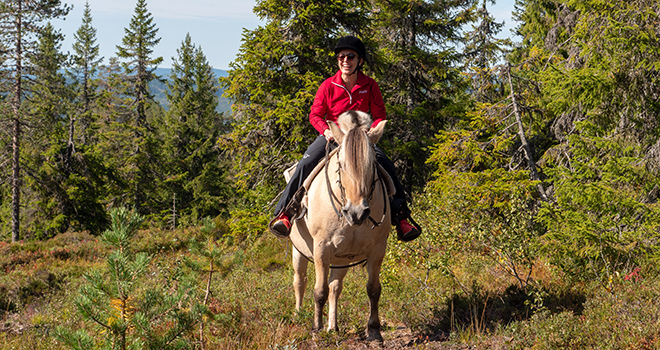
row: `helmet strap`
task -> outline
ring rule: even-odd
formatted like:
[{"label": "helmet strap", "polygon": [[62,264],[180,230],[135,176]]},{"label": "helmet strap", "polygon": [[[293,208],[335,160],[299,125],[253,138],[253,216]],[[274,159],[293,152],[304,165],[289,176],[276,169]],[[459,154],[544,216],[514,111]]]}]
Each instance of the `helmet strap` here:
[{"label": "helmet strap", "polygon": [[[357,73],[362,67],[364,63],[360,64],[358,62],[358,64],[354,70],[354,71],[349,74],[349,76],[350,76]],[[362,60],[362,58],[358,57],[358,60]]]}]

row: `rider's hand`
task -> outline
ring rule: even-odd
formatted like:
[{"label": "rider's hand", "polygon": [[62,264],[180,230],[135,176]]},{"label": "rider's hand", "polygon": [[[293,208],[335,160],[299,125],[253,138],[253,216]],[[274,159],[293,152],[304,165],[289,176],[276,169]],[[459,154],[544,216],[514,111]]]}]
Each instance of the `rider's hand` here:
[{"label": "rider's hand", "polygon": [[335,139],[334,138],[330,129],[326,129],[323,134],[327,141],[330,142],[334,142]]}]

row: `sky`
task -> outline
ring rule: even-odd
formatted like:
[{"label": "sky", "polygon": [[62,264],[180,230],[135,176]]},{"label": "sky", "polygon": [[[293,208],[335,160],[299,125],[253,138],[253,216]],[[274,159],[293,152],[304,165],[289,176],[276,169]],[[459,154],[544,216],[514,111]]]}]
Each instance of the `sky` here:
[{"label": "sky", "polygon": [[[161,41],[154,48],[153,57],[163,57],[164,61],[158,68],[171,68],[172,59],[188,32],[194,44],[202,49],[212,67],[228,71],[230,62],[234,61],[239,51],[244,30],[252,30],[265,23],[252,12],[256,0],[147,0],[147,9],[153,16]],[[97,43],[100,49],[100,55],[105,58],[103,63],[107,63],[109,58],[116,57],[116,45],[120,45],[134,12],[137,0],[89,0],[93,25],[97,30]],[[60,28],[65,37],[61,51],[72,51],[73,35],[81,25],[86,0],[62,0],[62,2],[74,7],[65,20],[53,20],[53,26]],[[499,22],[505,21],[505,27],[501,33],[501,37],[508,37],[515,24],[511,18],[515,0],[497,0],[497,5],[489,5],[489,10]]]}]

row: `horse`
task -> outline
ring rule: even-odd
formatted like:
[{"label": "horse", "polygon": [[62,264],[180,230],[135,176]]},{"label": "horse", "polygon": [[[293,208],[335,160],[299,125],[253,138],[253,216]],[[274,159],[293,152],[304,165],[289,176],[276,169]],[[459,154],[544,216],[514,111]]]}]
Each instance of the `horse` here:
[{"label": "horse", "polygon": [[[334,122],[328,122],[332,135],[340,146],[326,159],[325,168],[312,178],[308,178],[307,192],[302,201],[306,210],[303,216],[294,221],[290,236],[293,247],[292,257],[294,272],[293,284],[295,293],[296,310],[300,311],[307,282],[307,262],[314,263],[316,278],[313,293],[315,305],[313,331],[320,331],[323,326],[323,310],[329,299],[328,331],[338,330],[337,321],[337,303],[342,290],[343,280],[350,266],[364,263],[368,272],[366,291],[371,306],[366,331],[366,341],[382,341],[378,304],[381,293],[380,270],[386,250],[391,223],[389,197],[395,191],[387,174],[377,163],[374,146],[383,134],[386,121],[381,122],[370,131],[371,118],[366,112],[348,111],[337,118],[338,127]],[[380,222],[372,217],[372,212]]]}]

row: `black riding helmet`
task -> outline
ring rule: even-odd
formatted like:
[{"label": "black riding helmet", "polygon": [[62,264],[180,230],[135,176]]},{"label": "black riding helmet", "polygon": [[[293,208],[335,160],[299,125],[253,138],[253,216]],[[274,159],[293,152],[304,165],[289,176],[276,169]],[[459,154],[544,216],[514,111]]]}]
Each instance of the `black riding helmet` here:
[{"label": "black riding helmet", "polygon": [[[355,51],[358,55],[358,59],[361,58],[363,59],[363,64],[366,60],[366,50],[365,46],[362,41],[358,38],[354,36],[345,36],[339,39],[335,46],[334,51],[337,55],[341,50],[346,49],[350,49]],[[352,74],[354,74],[363,67],[361,63]]]},{"label": "black riding helmet", "polygon": [[343,49],[351,49],[357,52],[359,58],[366,59],[366,50],[365,46],[361,40],[356,37],[352,36],[345,36],[340,38],[336,44],[334,50],[335,54],[337,54]]}]

